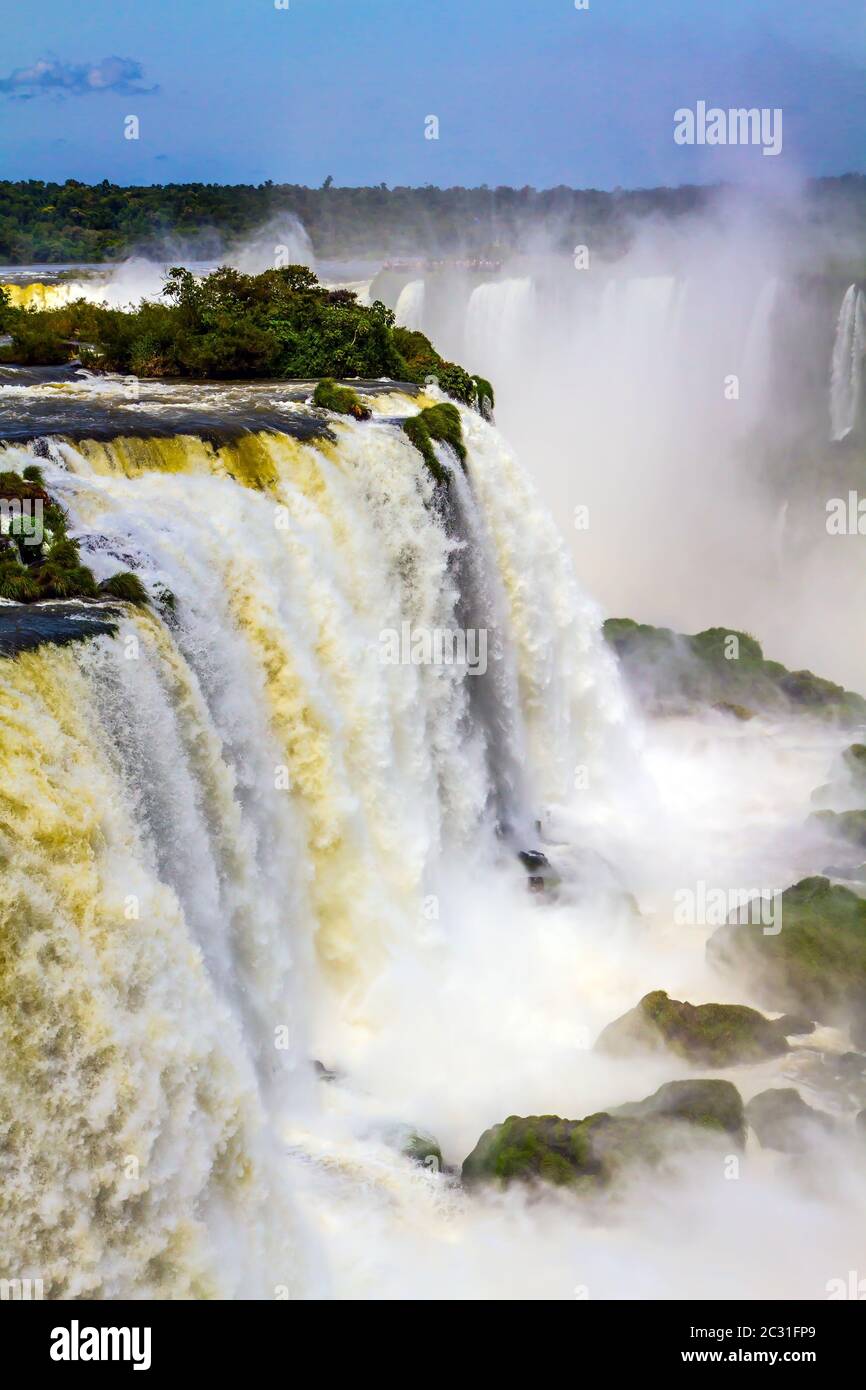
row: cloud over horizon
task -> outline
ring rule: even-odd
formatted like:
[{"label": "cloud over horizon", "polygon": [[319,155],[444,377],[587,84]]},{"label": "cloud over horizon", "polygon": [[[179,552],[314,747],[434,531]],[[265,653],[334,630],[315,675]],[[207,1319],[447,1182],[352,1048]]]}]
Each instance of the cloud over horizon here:
[{"label": "cloud over horizon", "polygon": [[0,78],[0,92],[16,100],[30,100],[39,94],[66,96],[78,96],[104,92],[134,95],[149,95],[158,91],[158,84],[142,86],[143,65],[135,59],[113,55],[96,62],[84,63],[67,63],[54,59],[41,59],[30,66],[13,70],[6,78]]}]

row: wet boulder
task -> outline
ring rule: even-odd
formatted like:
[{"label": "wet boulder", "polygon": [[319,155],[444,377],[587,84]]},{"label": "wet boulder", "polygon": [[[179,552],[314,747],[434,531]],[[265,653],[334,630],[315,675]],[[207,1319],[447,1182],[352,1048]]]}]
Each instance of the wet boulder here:
[{"label": "wet boulder", "polygon": [[590,1191],[606,1187],[626,1169],[642,1166],[656,1167],[695,1140],[741,1147],[745,1136],[744,1110],[738,1091],[729,1082],[712,1080],[670,1082],[649,1098],[575,1121],[553,1116],[512,1117],[486,1131],[463,1163],[462,1175],[465,1186],[492,1182],[502,1187],[514,1182],[543,1183]]},{"label": "wet boulder", "polygon": [[805,1104],[796,1088],[767,1089],[751,1099],[746,1106],[746,1119],[755,1132],[762,1147],[793,1154],[803,1153],[814,1140],[835,1132],[839,1128],[832,1117]]},{"label": "wet boulder", "polygon": [[730,922],[717,929],[707,944],[708,960],[721,971],[746,977],[766,1008],[788,1009],[830,1025],[851,1025],[855,1047],[866,1039],[866,900],[846,887],[832,884],[826,877],[810,877],[782,893],[772,932],[750,923]]},{"label": "wet boulder", "polygon": [[[662,990],[645,995],[635,1008],[607,1026],[597,1040],[596,1049],[610,1056],[626,1057],[645,1051],[668,1050],[698,1066],[722,1067],[760,1061],[781,1055],[788,1050],[786,1035],[789,1020],[771,1021],[755,1010],[744,1006],[713,1003],[695,1006],[688,1002],[673,1000]],[[811,1024],[791,1019],[791,1032],[809,1031]]]}]

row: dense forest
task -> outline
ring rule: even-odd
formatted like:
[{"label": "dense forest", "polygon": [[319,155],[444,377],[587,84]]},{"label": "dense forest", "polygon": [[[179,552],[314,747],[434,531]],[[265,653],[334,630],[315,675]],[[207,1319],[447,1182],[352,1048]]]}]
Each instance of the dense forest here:
[{"label": "dense forest", "polygon": [[[621,244],[631,220],[656,213],[674,217],[707,205],[719,189],[693,186],[607,192],[557,187],[552,189],[399,187],[336,188],[328,178],[320,189],[268,182],[258,185],[181,184],[123,187],[106,181],[92,186],[72,179],[60,184],[40,181],[0,182],[0,262],[10,264],[110,261],[135,252],[162,254],[169,239],[175,244],[173,259],[210,258],[228,241],[244,235],[278,214],[292,213],[301,220],[319,257],[392,256],[432,253],[486,255],[529,248],[539,228],[559,229],[563,250],[581,238],[612,250]],[[808,187],[819,216],[841,212],[862,220],[866,215],[866,177],[850,175],[811,182]]]}]

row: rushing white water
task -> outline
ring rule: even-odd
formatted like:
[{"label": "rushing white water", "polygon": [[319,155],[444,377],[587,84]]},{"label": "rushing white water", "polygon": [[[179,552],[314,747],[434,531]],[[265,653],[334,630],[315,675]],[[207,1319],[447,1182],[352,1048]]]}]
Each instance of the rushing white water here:
[{"label": "rushing white water", "polygon": [[[455,477],[456,511],[438,515],[423,460],[394,425],[338,425],[339,444],[306,444],[269,432],[216,448],[192,437],[49,444],[37,459],[99,578],[125,566],[176,595],[177,619],[127,618],[117,637],[0,662],[2,785],[3,929],[11,943],[3,970],[3,1092],[15,1180],[3,1185],[5,1249],[15,1268],[44,1279],[54,1294],[253,1295],[318,1288],[292,1206],[288,1165],[278,1162],[279,1124],[310,1099],[312,1056],[338,1060],[386,1027],[379,990],[390,958],[429,951],[427,905],[443,894],[443,865],[470,851],[516,890],[522,876],[493,834],[498,819],[512,835],[547,803],[567,795],[575,759],[596,766],[623,710],[594,608],[578,595],[564,551],[528,482],[492,427],[465,412],[473,487]],[[490,629],[490,670],[478,679],[451,665],[388,665],[382,658],[383,631],[455,629],[472,620]],[[2,467],[22,469],[34,454],[8,446]]]},{"label": "rushing white water", "polygon": [[856,426],[860,417],[866,369],[866,298],[855,283],[847,289],[840,308],[832,357],[830,395],[831,437],[836,441],[844,439]]},{"label": "rushing white water", "polygon": [[[642,1096],[690,1069],[672,1056],[616,1062],[592,1051],[597,1033],[652,988],[693,1001],[759,1002],[712,975],[703,951],[708,930],[674,925],[674,893],[686,883],[786,885],[821,867],[804,824],[850,733],[717,716],[644,727],[627,705],[592,602],[576,582],[567,547],[510,446],[479,414],[461,409],[468,470],[441,447],[446,499],[395,421],[419,402],[396,391],[371,398],[373,421],[332,420],[334,436],[305,442],[271,429],[218,445],[193,435],[4,446],[2,470],[38,463],[98,579],[125,568],[177,599],[174,615],[127,610],[117,636],[0,659],[0,1223],[10,1274],[43,1279],[51,1296],[148,1297],[596,1297],[824,1297],[827,1281],[856,1267],[866,1213],[866,1183],[853,1138],[854,1093],[821,1084],[823,1059],[847,1050],[846,1036],[827,1028],[775,1062],[725,1072],[746,1098],[770,1086],[793,1085],[843,1124],[843,1135],[799,1169],[750,1140],[738,1182],[693,1154],[675,1182],[641,1180],[598,1204],[554,1194],[470,1193],[402,1153],[408,1130],[431,1131],[457,1167],[486,1127],[514,1113],[578,1117]],[[707,311],[700,286],[668,276],[609,279],[571,326],[569,369],[608,391],[610,450],[622,446],[626,411],[677,398],[696,321]],[[538,294],[529,279],[474,290],[466,315],[481,358],[514,335],[530,361]],[[222,401],[228,417],[246,388],[142,386],[141,401],[126,401],[123,381],[82,377],[62,390],[116,406],[131,423]],[[483,629],[488,669],[383,660],[383,638],[383,634]],[[780,296],[772,281],[738,316],[736,341],[758,374]],[[554,902],[530,894],[515,850],[543,846],[563,883]],[[261,388],[278,413],[300,408],[276,383]],[[57,387],[8,385],[34,403]],[[671,437],[672,415],[661,411],[658,438]],[[336,1074],[317,1080],[313,1058]]]},{"label": "rushing white water", "polygon": [[425,282],[421,280],[415,280],[407,283],[401,291],[396,304],[395,311],[396,322],[399,326],[412,330],[417,330],[422,327],[424,316],[425,290]]}]

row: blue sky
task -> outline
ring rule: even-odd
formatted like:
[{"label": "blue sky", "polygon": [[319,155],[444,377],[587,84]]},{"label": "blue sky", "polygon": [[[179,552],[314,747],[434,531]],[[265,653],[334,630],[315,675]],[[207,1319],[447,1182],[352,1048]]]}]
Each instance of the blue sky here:
[{"label": "blue sky", "polygon": [[[857,0],[664,0],[589,0],[589,10],[576,10],[575,0],[289,0],[285,10],[271,0],[97,0],[43,0],[4,15],[0,83],[0,177],[145,183],[175,181],[320,183],[330,173],[338,184],[559,184],[603,188],[770,178],[866,171],[866,5]],[[762,157],[761,149],[682,146],[673,142],[673,112],[702,100],[714,106],[782,107],[785,141],[779,158]],[[139,117],[140,139],[124,140],[124,118]],[[439,118],[439,140],[424,139],[425,116]]]}]

